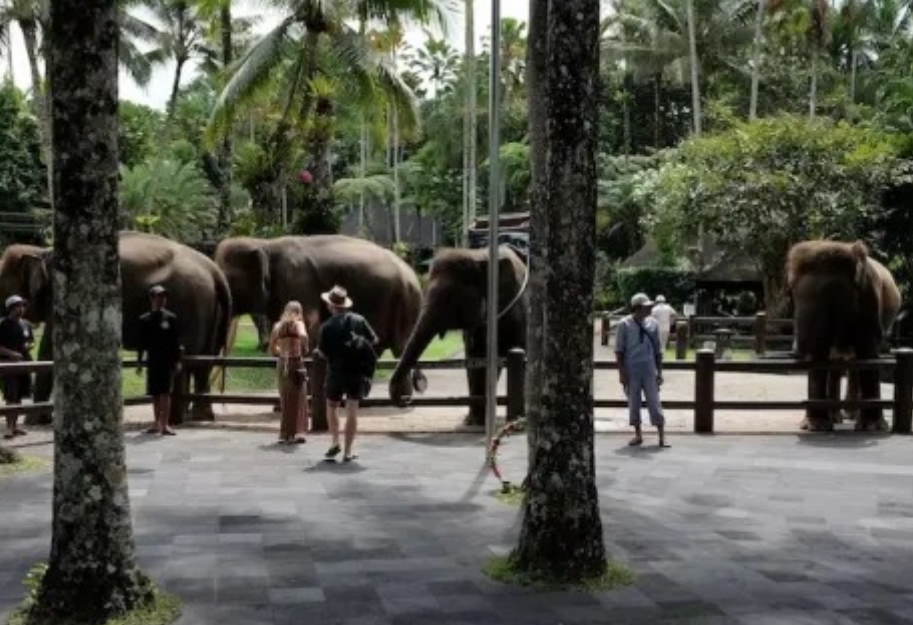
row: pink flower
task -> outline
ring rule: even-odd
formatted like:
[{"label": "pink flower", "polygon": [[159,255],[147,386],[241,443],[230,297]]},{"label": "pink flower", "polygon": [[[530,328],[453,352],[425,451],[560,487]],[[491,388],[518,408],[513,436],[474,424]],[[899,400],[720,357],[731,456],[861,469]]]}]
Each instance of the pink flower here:
[{"label": "pink flower", "polygon": [[309,184],[313,182],[313,177],[310,171],[306,170],[302,170],[298,176],[299,181],[305,184]]}]

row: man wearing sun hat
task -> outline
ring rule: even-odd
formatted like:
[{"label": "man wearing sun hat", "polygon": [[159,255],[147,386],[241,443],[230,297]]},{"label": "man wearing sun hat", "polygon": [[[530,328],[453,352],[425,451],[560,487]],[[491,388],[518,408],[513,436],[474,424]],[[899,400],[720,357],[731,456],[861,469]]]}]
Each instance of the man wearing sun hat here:
[{"label": "man wearing sun hat", "polygon": [[[333,460],[340,452],[338,407],[344,395],[346,399],[346,423],[344,435],[343,459],[346,463],[358,457],[352,450],[356,433],[359,403],[366,395],[370,387],[372,371],[364,372],[359,354],[370,348],[369,360],[378,339],[374,331],[364,317],[351,311],[353,303],[344,287],[337,285],[321,295],[332,315],[321,327],[317,350],[328,360],[326,384],[328,423],[332,439],[330,449],[325,453],[326,460]],[[369,368],[373,369],[373,363],[369,363]]]},{"label": "man wearing sun hat", "polygon": [[[31,360],[30,351],[34,345],[34,336],[31,324],[23,317],[26,303],[20,295],[13,295],[5,300],[6,315],[0,322],[0,362],[17,362]],[[31,397],[31,375],[26,372],[2,376],[3,394],[7,405],[20,405],[23,398]],[[16,436],[26,435],[26,431],[17,427],[18,415],[10,413],[6,415],[7,428],[4,438],[10,439]]]},{"label": "man wearing sun hat", "polygon": [[619,322],[616,336],[615,349],[621,383],[628,399],[630,425],[635,428],[635,435],[628,445],[638,446],[643,443],[641,427],[641,393],[646,401],[650,417],[651,424],[657,427],[660,447],[668,447],[664,434],[665,423],[659,396],[659,387],[662,383],[661,370],[663,352],[660,346],[659,328],[656,320],[650,316],[653,303],[645,293],[636,293],[631,300],[631,313]]}]

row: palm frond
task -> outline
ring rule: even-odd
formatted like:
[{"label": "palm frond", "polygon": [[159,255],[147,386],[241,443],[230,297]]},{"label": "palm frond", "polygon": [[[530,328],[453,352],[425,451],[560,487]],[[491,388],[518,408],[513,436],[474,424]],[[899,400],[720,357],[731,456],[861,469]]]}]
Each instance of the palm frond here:
[{"label": "palm frond", "polygon": [[265,35],[228,69],[230,78],[215,102],[206,131],[207,139],[212,140],[222,130],[233,107],[253,93],[261,86],[270,80],[274,69],[279,65],[290,36],[289,30],[296,24],[294,17],[287,17],[275,28]]}]

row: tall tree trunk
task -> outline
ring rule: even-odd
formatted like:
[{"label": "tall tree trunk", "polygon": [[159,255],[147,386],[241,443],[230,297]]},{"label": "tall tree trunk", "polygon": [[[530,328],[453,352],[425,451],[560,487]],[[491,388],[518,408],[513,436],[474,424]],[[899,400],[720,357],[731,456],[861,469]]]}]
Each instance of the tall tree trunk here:
[{"label": "tall tree trunk", "polygon": [[468,230],[475,218],[476,212],[477,188],[477,126],[477,103],[476,64],[474,30],[474,0],[464,0],[465,32],[464,75],[466,94],[464,118],[464,211],[462,229],[463,247],[468,246]]},{"label": "tall tree trunk", "polygon": [[176,60],[176,64],[174,76],[168,104],[168,117],[167,122],[169,126],[169,130],[171,130],[171,125],[175,116],[177,101],[179,93],[183,67],[188,59],[184,57],[178,57]]},{"label": "tall tree trunk", "polygon": [[[516,568],[541,578],[576,581],[605,572],[605,551],[595,478],[592,379],[593,332],[586,311],[592,310],[594,273],[597,190],[596,158],[598,97],[600,0],[553,0],[549,3],[547,46],[531,52],[541,64],[540,54],[546,50],[547,79],[536,81],[530,100],[545,99],[547,127],[544,147],[540,133],[532,151],[544,156],[548,173],[544,204],[533,208],[540,216],[532,225],[545,231],[536,232],[536,244],[545,254],[534,266],[532,299],[542,310],[533,318],[537,326],[529,336],[538,339],[532,368],[536,373],[529,388],[542,389],[533,425],[535,445],[519,543],[511,558]],[[562,320],[545,327],[548,319]],[[530,7],[542,11],[537,1]],[[542,174],[542,162],[535,173]]]},{"label": "tall tree trunk", "polygon": [[686,0],[688,34],[689,46],[689,56],[691,80],[693,123],[694,134],[701,137],[702,131],[702,118],[699,73],[699,68],[700,60],[697,53],[696,28],[694,10],[694,0]]},{"label": "tall tree trunk", "polygon": [[49,101],[39,67],[39,58],[38,20],[34,19],[18,21],[22,33],[30,70],[35,110],[39,122],[42,157],[46,165],[47,187],[48,197],[52,207],[54,198],[53,179],[52,137]]},{"label": "tall tree trunk", "polygon": [[548,179],[546,134],[547,130],[548,114],[544,95],[547,82],[548,60],[548,0],[529,0],[529,29],[527,49],[526,76],[528,93],[538,96],[528,98],[531,180],[529,244],[530,248],[529,261],[530,278],[528,284],[530,296],[527,300],[527,355],[525,412],[527,423],[530,472],[534,463],[538,424],[540,420],[542,367],[543,342],[545,337],[543,301],[545,292],[544,272],[548,266],[547,249],[545,244],[548,240],[548,222],[545,211]]},{"label": "tall tree trunk", "polygon": [[757,4],[754,28],[752,64],[751,85],[749,109],[749,120],[754,121],[757,116],[757,111],[760,71],[763,29],[763,19],[765,0],[757,0]]},{"label": "tall tree trunk", "polygon": [[100,621],[153,600],[151,585],[135,562],[122,425],[120,348],[122,316],[118,245],[118,0],[53,0],[51,9],[49,73],[52,97],[52,128],[56,200],[54,226],[53,290],[54,294],[55,457],[52,541],[49,565],[33,609],[34,620],[60,618],[71,622]]},{"label": "tall tree trunk", "polygon": [[[222,140],[219,157],[221,174],[219,193],[220,203],[218,223],[218,229],[220,233],[225,232],[231,224],[233,219],[231,199],[233,161],[232,117],[229,113],[225,134]],[[220,12],[220,20],[222,65],[223,69],[229,67],[233,59],[233,44],[232,40],[233,30],[231,4],[230,0],[224,0]]]},{"label": "tall tree trunk", "polygon": [[819,52],[816,48],[813,53],[810,74],[809,107],[809,118],[813,120],[816,116],[817,100],[817,88],[819,69]]},{"label": "tall tree trunk", "polygon": [[662,119],[661,100],[662,78],[662,72],[657,72],[654,76],[654,138],[654,147],[659,150],[662,146]]},{"label": "tall tree trunk", "polygon": [[849,95],[850,103],[855,104],[857,76],[858,53],[856,49],[853,49],[850,54],[851,68],[850,76]]}]

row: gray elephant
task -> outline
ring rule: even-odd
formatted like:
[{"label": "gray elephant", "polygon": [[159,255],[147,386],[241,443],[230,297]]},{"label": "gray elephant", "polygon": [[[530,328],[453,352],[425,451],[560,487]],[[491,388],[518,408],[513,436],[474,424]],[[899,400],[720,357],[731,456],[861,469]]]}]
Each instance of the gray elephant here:
[{"label": "gray elephant", "polygon": [[[869,256],[865,244],[817,240],[798,243],[791,248],[786,264],[787,281],[794,307],[795,331],[794,351],[801,358],[821,362],[836,358],[847,359],[874,359],[878,357],[900,307],[901,295],[889,270]],[[847,399],[880,397],[880,375],[878,370],[857,371],[848,376]],[[810,399],[839,399],[841,371],[810,371],[809,376]],[[837,415],[828,411],[811,410],[800,427],[811,430],[831,430]],[[861,430],[886,428],[881,409],[861,410],[855,427]]]},{"label": "gray elephant", "polygon": [[[125,231],[119,234],[119,249],[121,265],[123,325],[123,348],[134,351],[138,346],[139,316],[149,309],[148,289],[155,284],[163,284],[169,291],[169,307],[181,319],[182,341],[186,355],[218,355],[225,349],[231,318],[231,297],[226,279],[212,260],[189,247],[153,234]],[[21,245],[11,245],[0,258],[0,300],[13,292],[20,294],[28,300],[27,317],[34,322],[46,324],[38,354],[40,361],[53,359],[52,334],[49,325],[52,319],[51,269],[53,258],[52,249]],[[35,401],[46,401],[51,394],[52,378],[48,373],[37,376]],[[195,368],[193,374],[195,392],[206,393],[210,387],[210,369]],[[193,415],[194,419],[212,419],[211,405],[194,405]],[[174,414],[172,418],[178,423],[184,415]]]},{"label": "gray elephant", "polygon": [[345,287],[354,302],[353,310],[366,318],[378,335],[377,355],[390,348],[395,358],[401,355],[422,307],[421,286],[413,269],[393,252],[367,240],[343,235],[317,235],[313,236],[285,236],[274,239],[234,237],[221,241],[216,249],[215,260],[226,276],[231,290],[235,315],[265,314],[272,325],[278,318],[288,300],[298,300],[302,305],[312,345],[316,343],[320,323],[330,316],[319,295],[338,283]]},{"label": "gray elephant", "polygon": [[[390,380],[390,397],[401,405],[406,401],[401,392],[406,374],[416,363],[435,335],[443,336],[448,330],[463,330],[466,358],[485,358],[487,351],[487,337],[486,314],[489,254],[487,249],[447,249],[439,251],[432,262],[425,294],[425,302],[422,312],[399,363]],[[499,251],[499,269],[498,354],[503,357],[512,349],[526,347],[527,267],[518,255],[508,246],[500,246]],[[469,394],[476,397],[485,396],[485,368],[467,370]],[[465,422],[469,425],[480,425],[484,423],[485,411],[483,405],[473,405]]]}]

